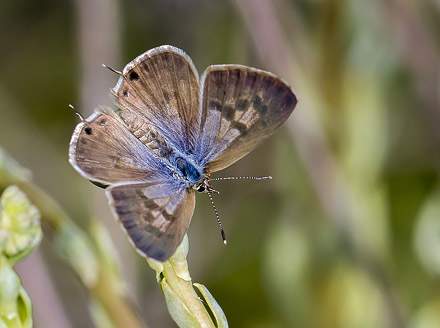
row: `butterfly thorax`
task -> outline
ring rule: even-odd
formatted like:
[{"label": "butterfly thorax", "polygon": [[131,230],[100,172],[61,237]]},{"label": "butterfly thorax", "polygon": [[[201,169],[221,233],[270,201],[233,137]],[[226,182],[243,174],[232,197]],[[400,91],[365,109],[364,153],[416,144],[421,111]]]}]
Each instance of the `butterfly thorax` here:
[{"label": "butterfly thorax", "polygon": [[130,131],[146,146],[150,149],[153,153],[172,173],[174,177],[183,182],[188,188],[192,188],[197,182],[201,182],[203,179],[203,168],[192,159],[190,155],[174,146],[161,132],[152,125],[139,119],[135,114],[123,111],[118,113]]},{"label": "butterfly thorax", "polygon": [[185,181],[188,187],[192,187],[198,182],[203,181],[203,170],[194,163],[189,157],[178,153],[176,153],[171,156],[170,161],[172,165],[173,173],[177,174],[177,178],[182,179]]},{"label": "butterfly thorax", "polygon": [[164,165],[169,168],[175,178],[181,181],[185,184],[187,188],[193,188],[195,184],[200,183],[204,179],[204,175],[203,168],[196,163],[191,157],[191,156],[180,151],[171,146],[167,145],[160,149],[160,154],[159,158]]},{"label": "butterfly thorax", "polygon": [[191,188],[199,192],[205,193],[216,192],[209,184],[210,177],[210,173],[204,173],[203,167],[198,166],[188,155],[188,157],[182,154],[180,154],[171,157],[171,162],[174,166],[173,175],[180,180],[185,182],[187,188]]},{"label": "butterfly thorax", "polygon": [[177,149],[169,142],[164,138],[156,143],[155,147],[151,147],[151,144],[146,146],[150,146],[155,154],[156,154],[163,164],[168,167],[171,171],[174,177],[181,181],[185,183],[186,187],[191,188],[197,183],[203,181],[203,168],[194,161],[191,156]]}]

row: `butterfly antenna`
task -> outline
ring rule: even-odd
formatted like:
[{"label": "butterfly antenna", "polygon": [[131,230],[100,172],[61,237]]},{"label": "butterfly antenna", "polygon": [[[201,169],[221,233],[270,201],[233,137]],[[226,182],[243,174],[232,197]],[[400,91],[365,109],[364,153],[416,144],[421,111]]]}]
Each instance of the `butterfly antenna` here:
[{"label": "butterfly antenna", "polygon": [[212,205],[214,209],[215,214],[220,228],[221,229],[221,233],[223,241],[223,242],[226,246],[227,242],[224,230],[222,226],[222,224],[220,218],[218,214],[218,212],[213,200],[212,196],[212,192],[208,192],[208,195],[210,199]]},{"label": "butterfly antenna", "polygon": [[213,178],[209,180],[211,181],[228,180],[237,180],[242,179],[259,180],[270,180],[273,178],[270,176],[259,177],[245,176],[241,176],[237,177],[227,177]]},{"label": "butterfly antenna", "polygon": [[85,121],[84,117],[76,110],[72,104],[67,105],[74,111],[77,116],[78,114],[78,118],[79,117],[81,121]]},{"label": "butterfly antenna", "polygon": [[115,73],[119,75],[122,75],[122,72],[115,69],[102,63],[102,65],[101,63],[102,67],[106,68]]}]

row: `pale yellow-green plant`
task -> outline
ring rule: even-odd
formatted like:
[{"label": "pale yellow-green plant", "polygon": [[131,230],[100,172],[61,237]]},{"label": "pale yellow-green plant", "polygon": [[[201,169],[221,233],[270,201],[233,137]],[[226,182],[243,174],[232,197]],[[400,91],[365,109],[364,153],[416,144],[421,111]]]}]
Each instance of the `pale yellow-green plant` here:
[{"label": "pale yellow-green plant", "polygon": [[[163,291],[169,312],[175,322],[181,327],[216,327],[221,328],[228,327],[227,319],[222,309],[205,286],[197,283],[192,284],[186,260],[189,248],[189,242],[186,234],[183,241],[177,249],[174,255],[164,262],[158,262],[152,259],[147,259],[148,265],[156,271],[156,278],[159,286]],[[194,285],[202,295],[198,297],[193,287]],[[212,318],[206,308],[208,308],[213,315]]]},{"label": "pale yellow-green plant", "polygon": [[10,186],[5,189],[0,199],[0,328],[21,328],[32,327],[33,323],[32,318],[32,305],[29,297],[23,287],[19,277],[13,269],[14,265],[25,258],[28,254],[36,248],[42,237],[42,233],[40,225],[40,214],[37,208],[33,205],[22,191],[16,186]]}]

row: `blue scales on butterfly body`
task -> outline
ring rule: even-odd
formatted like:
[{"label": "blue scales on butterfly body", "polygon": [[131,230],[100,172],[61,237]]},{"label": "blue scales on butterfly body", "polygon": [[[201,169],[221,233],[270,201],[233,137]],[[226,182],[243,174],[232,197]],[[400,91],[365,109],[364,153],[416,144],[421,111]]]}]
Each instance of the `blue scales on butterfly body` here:
[{"label": "blue scales on butterfly body", "polygon": [[130,131],[145,145],[152,150],[152,151],[163,164],[172,172],[173,176],[185,183],[186,187],[191,188],[202,179],[204,171],[202,167],[196,164],[194,160],[190,156],[175,148],[170,141],[169,141],[152,125],[144,121],[146,120],[135,119],[136,114],[128,111],[120,111],[118,114],[123,121],[127,123]]},{"label": "blue scales on butterfly body", "polygon": [[177,156],[172,159],[172,163],[174,162],[175,166],[178,170],[183,176],[186,179],[193,185],[201,179],[203,173],[194,165],[186,159],[183,157]]}]

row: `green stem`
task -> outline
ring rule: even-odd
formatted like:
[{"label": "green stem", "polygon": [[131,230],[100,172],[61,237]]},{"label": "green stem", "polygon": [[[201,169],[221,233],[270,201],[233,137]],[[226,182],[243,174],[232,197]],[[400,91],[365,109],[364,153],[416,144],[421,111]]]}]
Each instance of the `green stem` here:
[{"label": "green stem", "polygon": [[[189,243],[186,234],[181,244],[177,249],[174,255],[164,262],[159,262],[146,258],[147,262],[156,272],[156,277],[159,285],[163,291],[169,312],[172,317],[180,327],[202,327],[206,328],[217,327],[229,327],[226,318],[221,308],[206,288],[202,285],[198,284],[194,284],[199,290],[204,299],[203,302],[194,289],[188,269],[188,265],[186,259],[188,253]],[[208,307],[213,316],[212,318],[208,311]]]},{"label": "green stem", "polygon": [[168,261],[163,264],[164,268],[162,272],[170,287],[174,291],[175,291],[178,297],[185,305],[188,309],[195,317],[202,327],[215,327],[205,307],[201,302],[192,285],[191,280],[187,280],[182,278],[178,276],[174,263],[172,261]]}]

